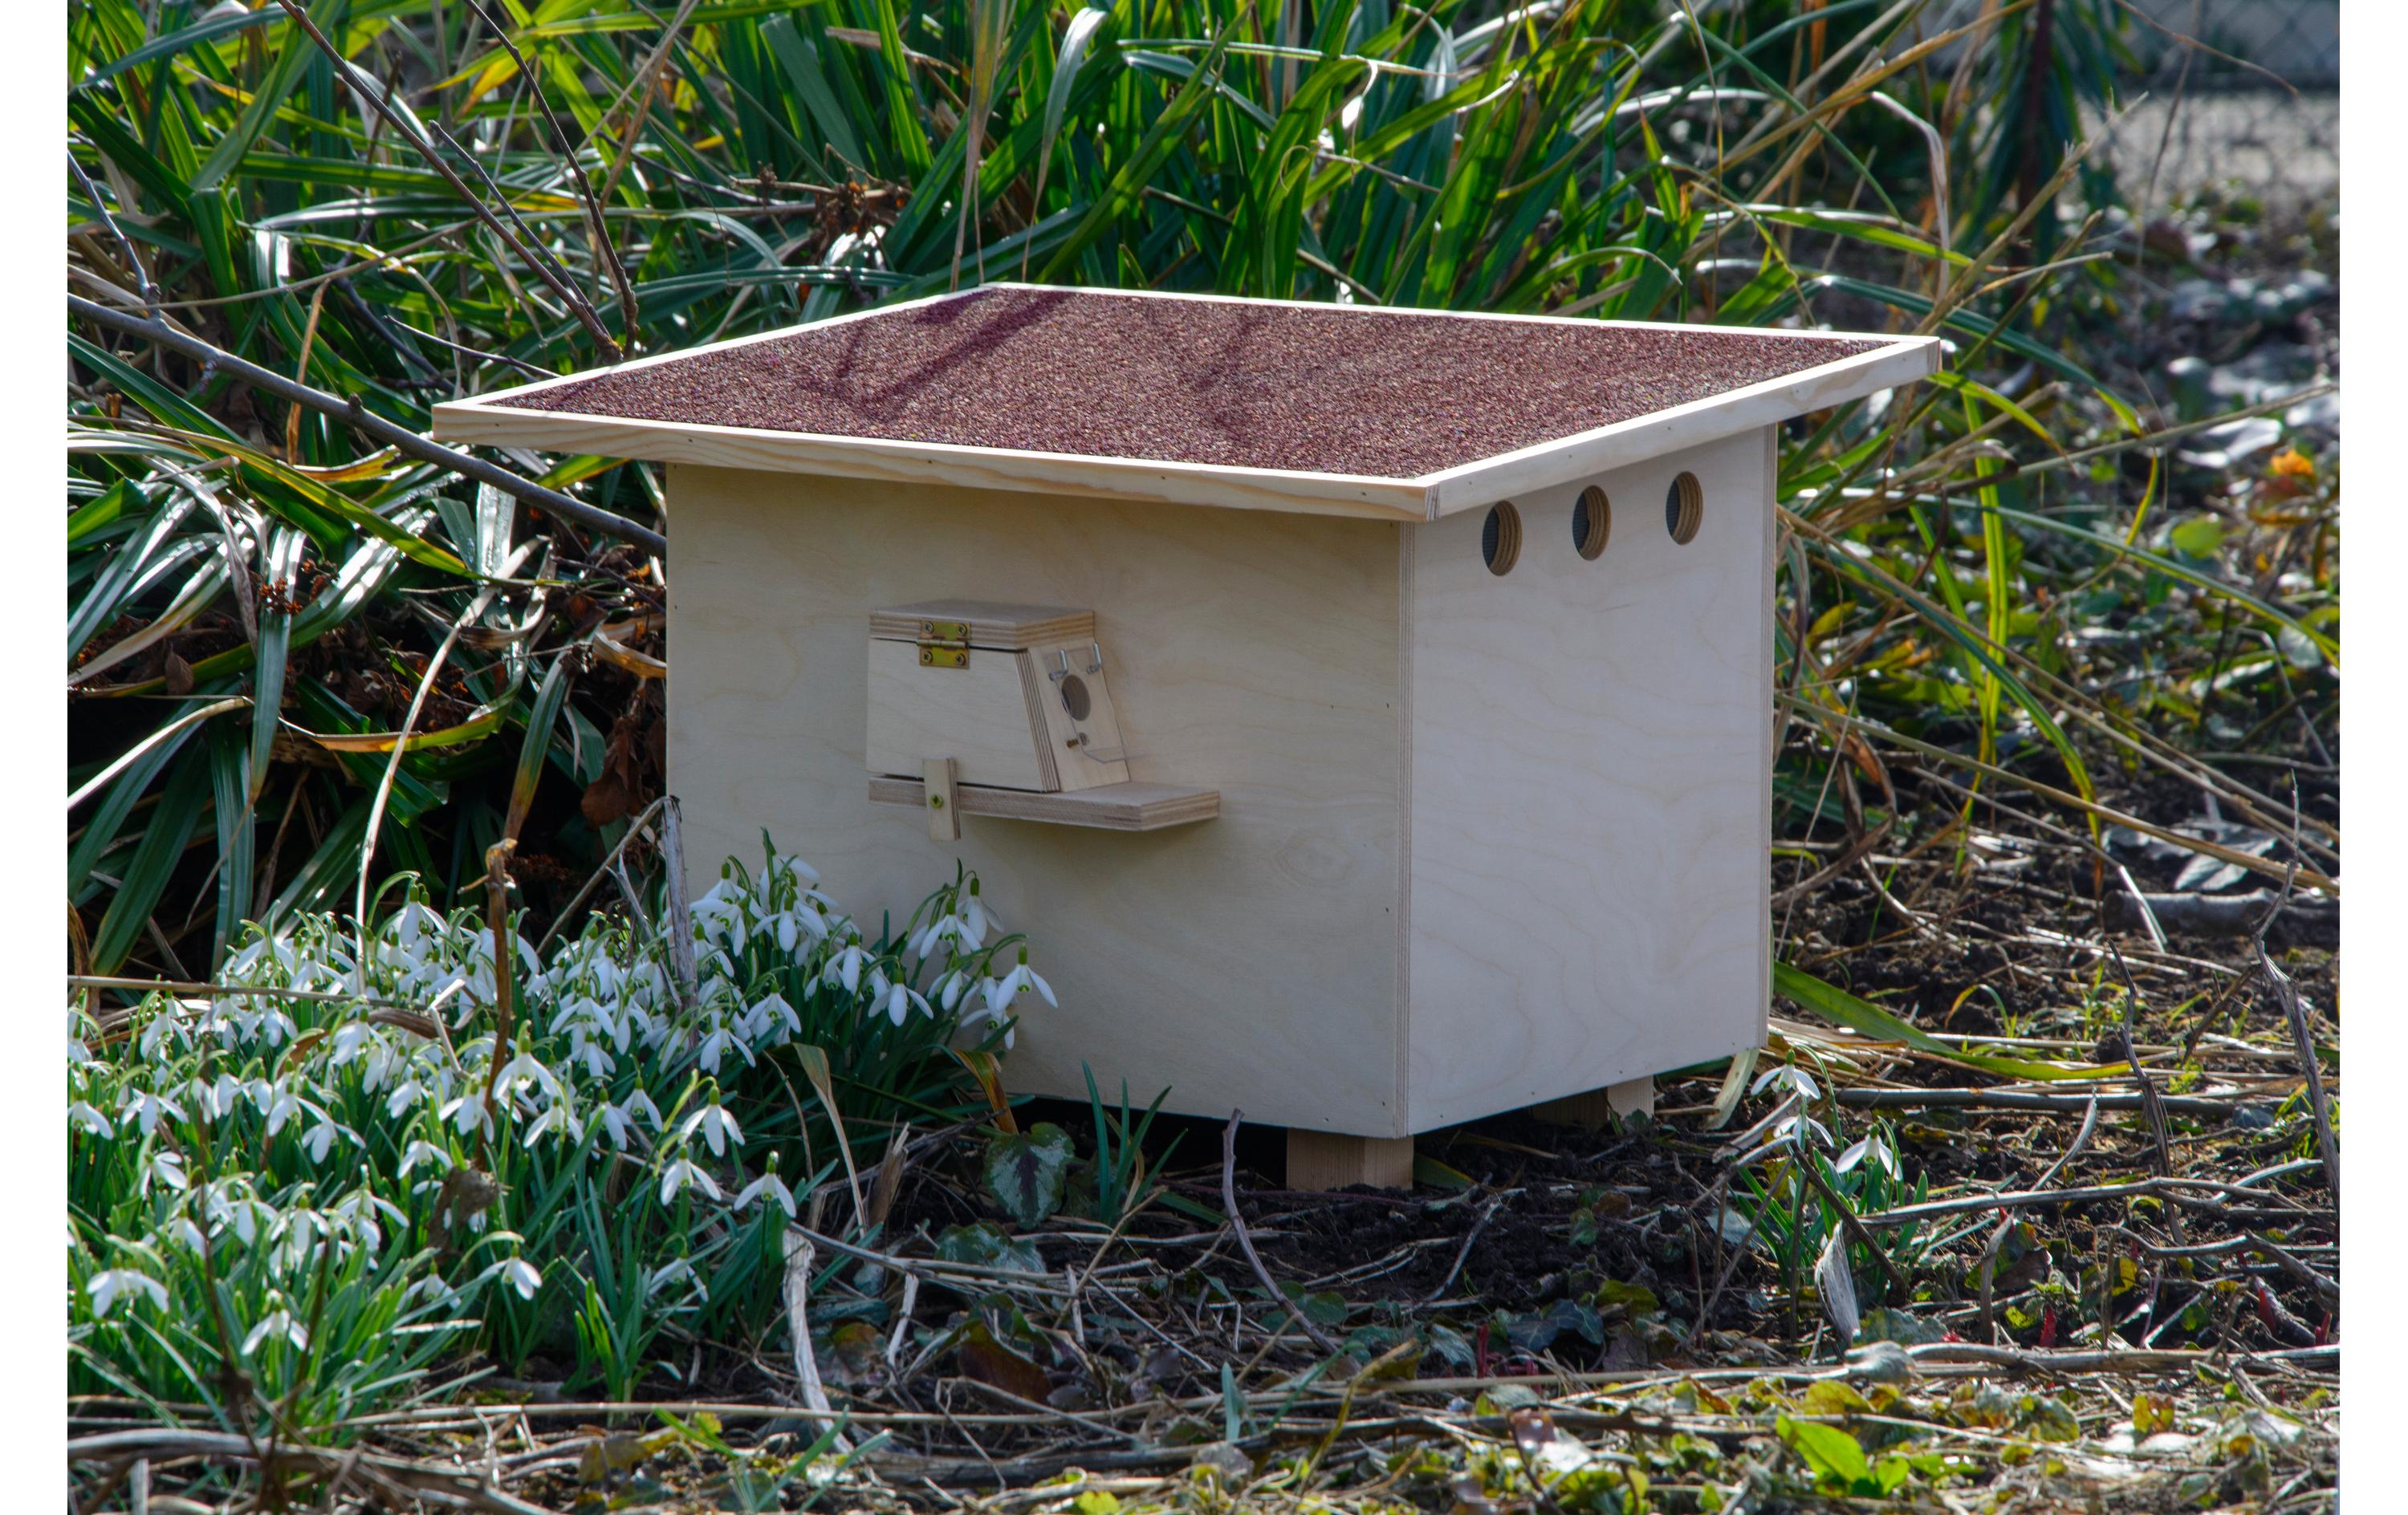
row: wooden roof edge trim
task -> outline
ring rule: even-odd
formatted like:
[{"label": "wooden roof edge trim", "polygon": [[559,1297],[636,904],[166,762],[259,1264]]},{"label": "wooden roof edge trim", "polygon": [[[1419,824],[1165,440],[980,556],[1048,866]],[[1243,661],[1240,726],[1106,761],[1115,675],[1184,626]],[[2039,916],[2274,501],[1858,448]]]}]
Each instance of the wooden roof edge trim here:
[{"label": "wooden roof edge trim", "polygon": [[615,364],[594,367],[457,399],[449,404],[481,404],[521,399],[589,379],[628,373],[656,365],[772,341],[804,332],[817,332],[867,319],[933,306],[967,297],[977,290],[953,291],[889,305],[882,305],[810,322],[633,358]]},{"label": "wooden roof edge trim", "polygon": [[1710,334],[1832,342],[1867,340],[1913,341],[1919,338],[1893,338],[1867,333],[1727,325],[1688,322],[1649,322],[1524,312],[1476,311],[1427,307],[1404,307],[1279,299],[1198,292],[1047,285],[1003,280],[990,282],[982,288],[1217,303],[1403,317],[1433,317],[1511,323],[1542,324],[1698,335]]},{"label": "wooden roof edge trim", "polygon": [[434,436],[448,441],[702,465],[1186,505],[1418,522],[1431,519],[1432,491],[1421,480],[990,448],[634,419],[491,405],[481,398],[441,403],[433,407]]},{"label": "wooden roof edge trim", "polygon": [[1415,481],[1429,489],[1431,520],[1489,505],[1516,493],[1554,487],[1689,447],[1701,445],[1912,382],[1940,371],[1942,342],[1939,337],[1918,336],[1894,339],[1884,347],[1700,400],[1424,476]]}]

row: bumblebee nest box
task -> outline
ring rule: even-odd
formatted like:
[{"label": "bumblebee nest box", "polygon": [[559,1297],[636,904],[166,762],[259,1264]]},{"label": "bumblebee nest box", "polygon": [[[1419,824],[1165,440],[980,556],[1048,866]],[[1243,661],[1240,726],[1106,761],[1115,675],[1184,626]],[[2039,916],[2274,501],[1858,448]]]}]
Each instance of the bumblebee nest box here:
[{"label": "bumblebee nest box", "polygon": [[809,857],[846,899],[908,915],[931,876],[960,856],[1003,919],[1036,935],[1061,1007],[1025,1017],[1006,1076],[1022,1092],[1084,1097],[1083,1069],[1175,1110],[1289,1126],[1293,1182],[1402,1181],[1415,1132],[1620,1086],[1757,1044],[1768,1014],[1775,426],[1935,371],[1937,341],[1002,286],[896,306],[437,407],[440,438],[666,462],[671,538],[668,776],[696,866],[752,850],[763,830]]}]

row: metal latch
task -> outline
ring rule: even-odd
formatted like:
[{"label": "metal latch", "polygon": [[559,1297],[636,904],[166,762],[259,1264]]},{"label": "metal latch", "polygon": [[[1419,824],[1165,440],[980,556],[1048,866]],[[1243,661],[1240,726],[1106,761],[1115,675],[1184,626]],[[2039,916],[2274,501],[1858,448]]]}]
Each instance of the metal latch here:
[{"label": "metal latch", "polygon": [[917,644],[920,666],[963,669],[968,665],[968,622],[929,620],[920,622],[922,637]]}]

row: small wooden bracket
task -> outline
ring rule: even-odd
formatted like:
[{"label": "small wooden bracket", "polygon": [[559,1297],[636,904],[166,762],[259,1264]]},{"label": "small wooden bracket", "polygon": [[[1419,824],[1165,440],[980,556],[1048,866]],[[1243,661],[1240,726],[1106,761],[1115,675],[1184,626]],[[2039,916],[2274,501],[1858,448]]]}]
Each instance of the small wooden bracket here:
[{"label": "small wooden bracket", "polygon": [[1654,1114],[1654,1082],[1651,1075],[1578,1094],[1545,1102],[1529,1108],[1529,1114],[1542,1122],[1595,1132],[1606,1129],[1635,1113]]},{"label": "small wooden bracket", "polygon": [[924,794],[929,836],[938,841],[957,841],[961,835],[960,814],[954,760],[949,756],[925,758],[924,762]]},{"label": "small wooden bracket", "polygon": [[1313,1191],[1334,1190],[1356,1185],[1402,1190],[1411,1189],[1413,1179],[1414,1142],[1412,1137],[1382,1138],[1288,1128],[1286,1185],[1292,1190]]}]

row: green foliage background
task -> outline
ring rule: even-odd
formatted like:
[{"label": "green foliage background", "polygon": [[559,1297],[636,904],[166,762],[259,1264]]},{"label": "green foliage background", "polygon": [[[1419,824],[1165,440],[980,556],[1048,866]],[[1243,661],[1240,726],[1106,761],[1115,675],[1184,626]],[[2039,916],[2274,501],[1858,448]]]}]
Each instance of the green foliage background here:
[{"label": "green foliage background", "polygon": [[[1804,322],[1945,333],[1958,344],[1946,380],[1816,418],[1785,438],[1784,689],[1828,741],[1785,762],[1782,793],[1798,815],[1856,804],[1840,745],[1869,718],[2086,801],[2094,778],[2071,726],[2128,765],[2181,761],[2151,727],[2197,706],[2195,687],[2153,674],[2107,694],[2064,651],[2071,627],[2158,606],[2182,633],[2224,634],[2210,681],[2284,645],[2300,667],[2336,658],[2326,572],[2304,596],[2261,593],[2216,554],[2157,546],[2163,481],[2140,441],[2164,422],[2108,394],[2084,360],[2082,332],[2121,297],[2086,238],[2113,219],[2113,181],[2071,150],[2084,110],[2114,103],[2118,12],[2103,0],[2009,7],[1969,35],[1942,33],[1919,4],[1676,7],[1622,0],[1326,5],[713,0],[319,0],[306,8],[342,67],[278,6],[78,0],[70,15],[69,286],[83,296],[159,314],[212,343],[419,428],[432,402],[519,380],[997,278],[1622,319]],[[362,879],[408,867],[442,899],[476,880],[483,850],[523,816],[520,878],[538,916],[559,907],[658,787],[661,565],[405,457],[369,450],[338,417],[293,410],[184,357],[71,323],[71,934],[91,970],[205,977],[242,922],[366,897]],[[622,514],[660,516],[656,472],[603,459],[505,459]],[[2272,800],[2222,779],[2243,814]]]}]

